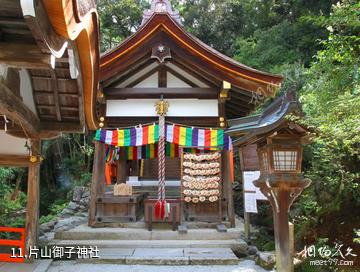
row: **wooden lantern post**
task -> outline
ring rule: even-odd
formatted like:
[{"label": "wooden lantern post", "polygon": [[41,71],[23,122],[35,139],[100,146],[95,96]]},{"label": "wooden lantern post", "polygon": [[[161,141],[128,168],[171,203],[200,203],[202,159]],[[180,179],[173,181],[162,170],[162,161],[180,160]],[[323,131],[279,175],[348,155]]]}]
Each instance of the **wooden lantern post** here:
[{"label": "wooden lantern post", "polygon": [[304,188],[310,185],[311,180],[302,178],[301,170],[302,150],[300,142],[300,138],[294,138],[294,135],[279,135],[275,133],[256,145],[260,164],[260,178],[254,182],[255,186],[259,187],[262,193],[267,197],[271,204],[273,212],[274,224],[277,272],[288,272],[293,271],[293,257],[290,252],[289,225],[288,221],[289,209],[296,198],[300,195]]}]

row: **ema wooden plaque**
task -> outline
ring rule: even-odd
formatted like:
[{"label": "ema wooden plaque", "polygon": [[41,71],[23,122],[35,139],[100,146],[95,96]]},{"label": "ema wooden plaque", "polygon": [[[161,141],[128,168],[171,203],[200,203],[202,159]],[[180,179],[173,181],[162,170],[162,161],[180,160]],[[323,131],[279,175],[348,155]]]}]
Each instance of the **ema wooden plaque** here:
[{"label": "ema wooden plaque", "polygon": [[120,183],[122,184],[115,184],[114,187],[114,196],[127,196],[132,195],[132,186],[130,186],[124,183]]}]

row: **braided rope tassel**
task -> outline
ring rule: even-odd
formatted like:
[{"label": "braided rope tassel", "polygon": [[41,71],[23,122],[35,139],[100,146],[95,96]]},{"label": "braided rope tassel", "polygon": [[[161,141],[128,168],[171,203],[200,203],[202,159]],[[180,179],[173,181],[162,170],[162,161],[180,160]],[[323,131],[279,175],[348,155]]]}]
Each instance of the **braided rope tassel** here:
[{"label": "braided rope tassel", "polygon": [[167,206],[165,198],[166,198],[165,193],[165,155],[166,157],[165,150],[165,119],[164,115],[160,115],[159,118],[159,133],[158,156],[158,177],[159,181],[158,186],[158,200],[156,204],[155,205],[155,217],[162,219],[164,219],[168,214],[167,210],[168,210],[166,206]]}]

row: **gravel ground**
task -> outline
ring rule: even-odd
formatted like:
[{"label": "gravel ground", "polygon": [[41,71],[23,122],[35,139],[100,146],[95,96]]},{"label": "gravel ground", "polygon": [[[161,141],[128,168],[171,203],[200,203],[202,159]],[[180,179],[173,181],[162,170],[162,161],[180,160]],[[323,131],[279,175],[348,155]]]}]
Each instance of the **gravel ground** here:
[{"label": "gravel ground", "polygon": [[168,266],[134,265],[121,265],[99,264],[94,265],[88,264],[77,264],[73,262],[53,262],[48,272],[74,272],[72,271],[81,272],[120,272],[124,271],[129,272],[193,272],[269,272],[254,264],[254,261],[248,260],[243,260],[237,265],[231,265],[209,266]]}]

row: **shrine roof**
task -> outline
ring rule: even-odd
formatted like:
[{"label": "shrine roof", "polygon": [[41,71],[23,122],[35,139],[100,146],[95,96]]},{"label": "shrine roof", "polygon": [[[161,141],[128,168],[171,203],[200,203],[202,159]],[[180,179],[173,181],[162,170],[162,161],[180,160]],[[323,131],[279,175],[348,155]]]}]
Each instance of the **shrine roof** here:
[{"label": "shrine roof", "polygon": [[[152,47],[161,42],[170,47],[171,50],[176,52],[177,58],[186,59],[197,69],[201,71],[205,71],[210,75],[229,82],[234,86],[249,92],[256,92],[261,91],[264,96],[273,96],[284,78],[280,75],[275,75],[254,69],[234,60],[212,48],[201,41],[193,35],[187,32],[183,27],[178,13],[170,10],[168,1],[158,1],[152,2],[152,8],[144,13],[143,25],[133,34],[116,47],[103,54],[100,61],[100,80],[104,81],[112,77],[130,67],[146,54],[150,52]],[[165,5],[157,9],[156,4]]]},{"label": "shrine roof", "polygon": [[284,125],[286,126],[290,123],[292,123],[290,128],[300,134],[306,133],[309,130],[300,125],[293,123],[285,117],[291,114],[299,116],[302,115],[301,106],[295,95],[294,91],[289,91],[279,97],[266,108],[262,113],[246,117],[229,120],[229,127],[226,132],[229,135],[235,138],[234,145],[239,146],[250,144],[258,137],[272,132]]}]

